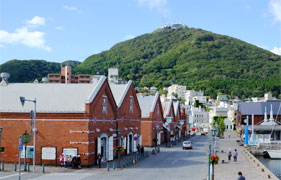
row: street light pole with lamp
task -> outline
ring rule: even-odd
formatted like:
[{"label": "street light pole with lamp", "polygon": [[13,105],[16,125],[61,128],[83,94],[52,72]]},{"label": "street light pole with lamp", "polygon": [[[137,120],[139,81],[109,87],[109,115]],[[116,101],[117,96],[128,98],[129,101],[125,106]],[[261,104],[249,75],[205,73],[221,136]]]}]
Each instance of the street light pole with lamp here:
[{"label": "street light pole with lamp", "polygon": [[155,134],[155,151],[157,148],[157,140],[158,142],[157,133],[157,129],[158,129],[160,125],[159,126],[158,124],[154,126]]},{"label": "street light pole with lamp", "polygon": [[35,173],[36,153],[36,130],[37,132],[36,127],[36,98],[33,100],[26,99],[25,97],[20,96],[20,100],[23,107],[24,106],[25,101],[29,101],[34,103],[34,121],[33,125],[34,126],[33,128],[34,138],[34,142],[33,157],[33,173]]}]

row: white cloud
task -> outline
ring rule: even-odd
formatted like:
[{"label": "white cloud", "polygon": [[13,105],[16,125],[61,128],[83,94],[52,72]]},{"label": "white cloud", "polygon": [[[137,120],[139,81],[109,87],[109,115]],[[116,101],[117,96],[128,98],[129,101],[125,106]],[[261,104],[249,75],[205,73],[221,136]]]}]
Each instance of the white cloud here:
[{"label": "white cloud", "polygon": [[6,31],[2,30],[0,30],[0,43],[3,44],[22,44],[28,46],[28,47],[37,48],[43,49],[47,51],[51,51],[51,48],[45,44],[44,36],[44,32],[34,31],[29,31],[31,30],[27,27],[21,27],[23,28],[18,28],[14,33],[10,33]]},{"label": "white cloud", "polygon": [[25,22],[29,23],[27,24],[36,25],[45,25],[45,18],[37,16],[34,17],[30,20]]},{"label": "white cloud", "polygon": [[127,40],[135,38],[135,36],[133,35],[126,35],[123,39],[123,40]]},{"label": "white cloud", "polygon": [[58,26],[60,27],[56,27],[57,30],[63,30],[65,28]]},{"label": "white cloud", "polygon": [[74,11],[79,12],[78,8],[74,6],[69,6],[65,5],[64,7],[63,5],[63,8],[70,11]]},{"label": "white cloud", "polygon": [[270,49],[271,52],[277,54],[277,55],[281,55],[281,46],[280,48],[276,47],[274,47],[271,51]]},{"label": "white cloud", "polygon": [[167,16],[169,12],[169,11],[166,6],[167,4],[167,0],[138,0],[139,5],[143,6],[147,6],[151,9],[156,9],[161,12],[164,16]]},{"label": "white cloud", "polygon": [[281,0],[270,0],[269,5],[270,11],[274,17],[275,19],[276,20],[280,22],[281,22]]}]

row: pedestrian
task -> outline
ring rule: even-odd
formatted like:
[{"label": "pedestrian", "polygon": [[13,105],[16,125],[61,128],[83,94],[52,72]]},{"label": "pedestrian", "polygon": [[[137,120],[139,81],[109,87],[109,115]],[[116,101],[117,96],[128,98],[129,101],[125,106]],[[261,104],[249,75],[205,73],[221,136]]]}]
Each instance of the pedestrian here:
[{"label": "pedestrian", "polygon": [[100,169],[101,167],[101,160],[102,158],[100,153],[98,153],[98,163]]},{"label": "pedestrian", "polygon": [[231,161],[231,159],[232,153],[230,148],[229,147],[228,154],[228,160]]},{"label": "pedestrian", "polygon": [[239,176],[237,180],[245,180],[247,179],[243,176],[241,171],[238,172],[238,176]]},{"label": "pedestrian", "polygon": [[68,162],[69,167],[72,167],[72,157],[73,156],[69,155]]},{"label": "pedestrian", "polygon": [[139,143],[137,146],[137,150],[140,155],[141,152],[141,147]]},{"label": "pedestrian", "polygon": [[68,162],[69,159],[67,153],[64,159],[65,168],[67,168]]},{"label": "pedestrian", "polygon": [[71,165],[72,163],[72,168],[73,170],[76,166],[76,156],[74,155],[72,159]]},{"label": "pedestrian", "polygon": [[230,133],[228,136],[230,140]]},{"label": "pedestrian", "polygon": [[235,149],[233,154],[234,158],[234,161],[237,161],[238,153],[237,149]]},{"label": "pedestrian", "polygon": [[82,164],[81,159],[79,154],[76,159],[77,167],[78,168],[80,169],[81,167],[81,162]]},{"label": "pedestrian", "polygon": [[142,145],[141,150],[141,154],[143,157],[144,153],[144,147]]},{"label": "pedestrian", "polygon": [[60,164],[62,168],[64,165],[64,155],[63,152],[60,156]]}]

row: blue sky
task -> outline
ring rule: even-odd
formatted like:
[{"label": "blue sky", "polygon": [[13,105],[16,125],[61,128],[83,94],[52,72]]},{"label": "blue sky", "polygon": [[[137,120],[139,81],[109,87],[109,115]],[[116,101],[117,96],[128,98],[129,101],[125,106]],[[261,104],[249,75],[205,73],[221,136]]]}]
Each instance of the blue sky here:
[{"label": "blue sky", "polygon": [[281,0],[168,0],[66,0],[30,0],[26,1],[18,0],[0,0],[0,64],[13,59],[42,59],[50,61],[59,62],[67,60],[75,60],[82,61],[89,56],[111,48],[116,43],[147,33],[149,33],[162,26],[163,18],[166,23],[182,22],[189,27],[199,28],[217,33],[231,36],[253,44],[281,55]]}]

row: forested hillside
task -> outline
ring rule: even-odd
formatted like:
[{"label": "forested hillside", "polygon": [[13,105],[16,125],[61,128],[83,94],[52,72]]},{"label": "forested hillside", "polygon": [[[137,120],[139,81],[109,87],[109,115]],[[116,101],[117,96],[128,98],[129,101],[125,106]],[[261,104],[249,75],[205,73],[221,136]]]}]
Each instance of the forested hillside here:
[{"label": "forested hillside", "polygon": [[234,96],[239,96],[243,98],[251,96],[263,96],[263,93],[271,91],[275,97],[280,95],[281,81],[281,56],[276,55],[268,51],[234,38],[213,33],[199,29],[189,28],[180,29],[158,30],[152,33],[143,35],[127,41],[119,43],[114,46],[109,50],[89,57],[73,70],[77,73],[87,73],[94,74],[98,72],[106,74],[109,67],[119,67],[119,76],[125,79],[132,79],[135,85],[146,86],[166,87],[174,83],[185,85],[190,89],[202,90],[207,95],[215,97],[218,92],[225,93]]},{"label": "forested hillside", "polygon": [[[6,72],[10,73],[9,83],[10,82],[30,82],[35,80],[37,78],[40,82],[42,78],[43,77],[47,77],[48,72],[49,73],[60,73],[60,67],[61,65],[60,63],[48,62],[44,60],[12,60],[0,65],[0,72]],[[77,65],[81,63],[77,61],[66,61],[62,63],[62,65],[67,65],[67,64],[73,67],[73,68],[77,66]]]}]

